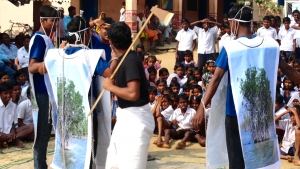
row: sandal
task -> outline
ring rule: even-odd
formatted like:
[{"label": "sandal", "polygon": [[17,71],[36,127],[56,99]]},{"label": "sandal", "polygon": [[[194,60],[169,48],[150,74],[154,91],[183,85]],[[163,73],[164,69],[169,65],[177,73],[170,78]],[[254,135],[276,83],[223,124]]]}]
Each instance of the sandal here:
[{"label": "sandal", "polygon": [[186,147],[186,143],[180,142],[176,145],[176,149],[184,149],[182,148]]}]

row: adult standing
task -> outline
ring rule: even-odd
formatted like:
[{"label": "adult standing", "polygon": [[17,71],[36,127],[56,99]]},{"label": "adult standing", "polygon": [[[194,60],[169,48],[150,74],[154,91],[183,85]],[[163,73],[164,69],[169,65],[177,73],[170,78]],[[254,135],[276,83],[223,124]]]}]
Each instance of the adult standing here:
[{"label": "adult standing", "polygon": [[69,34],[67,26],[68,24],[76,14],[76,8],[74,6],[70,6],[68,9],[69,15],[65,16],[63,19],[63,24],[64,32],[65,36],[68,36],[68,32]]},{"label": "adult standing", "polygon": [[63,42],[61,41],[65,40],[65,36],[64,23],[64,9],[62,8],[60,8],[59,13],[60,15],[58,27],[56,37],[57,37],[56,41],[59,47],[59,45]]},{"label": "adult standing", "polygon": [[120,17],[119,21],[121,22],[125,22],[126,14],[126,8],[125,1],[123,1],[122,4],[122,8],[120,10]]},{"label": "adult standing", "polygon": [[115,126],[111,139],[106,162],[106,168],[108,169],[116,167],[122,169],[146,169],[148,150],[154,127],[154,120],[151,112],[150,111],[148,90],[147,89],[147,82],[143,66],[138,56],[133,51],[129,52],[127,56],[124,56],[132,41],[130,28],[123,22],[116,22],[111,25],[108,31],[108,37],[113,53],[115,53],[118,58],[126,57],[116,74],[115,78],[116,82],[115,85],[110,78],[106,78],[103,84],[103,88],[110,91],[115,94],[118,98],[119,107],[116,112],[118,117],[118,121]]}]

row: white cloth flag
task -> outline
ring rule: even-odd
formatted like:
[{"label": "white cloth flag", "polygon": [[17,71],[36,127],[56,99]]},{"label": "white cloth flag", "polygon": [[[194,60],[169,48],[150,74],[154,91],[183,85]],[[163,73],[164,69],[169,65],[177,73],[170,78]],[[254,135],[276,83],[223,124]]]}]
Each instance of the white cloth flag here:
[{"label": "white cloth flag", "polygon": [[[251,39],[243,37],[236,40],[230,41],[224,44],[226,50],[228,55],[228,59],[230,75],[230,79],[235,107],[237,114],[240,135],[244,159],[246,168],[263,168],[270,169],[279,168],[281,165],[279,158],[279,147],[276,135],[274,117],[276,86],[277,72],[279,60],[279,50],[278,43],[271,38],[267,37],[263,38],[258,37]],[[224,134],[221,134],[224,138],[217,140],[213,137],[209,137],[211,133],[217,135],[215,131],[209,129],[212,124],[215,128],[213,129],[219,130],[212,122],[224,127],[225,119],[223,116],[211,116],[215,113],[225,113],[225,107],[223,102],[221,102],[224,109],[218,112],[212,110],[208,124],[207,143],[208,141],[208,168],[214,168],[221,167],[228,163],[228,157],[224,155],[226,152],[226,146],[218,146],[219,149],[210,147],[220,144],[220,140],[225,141]],[[224,87],[219,86],[217,98],[225,98],[226,93]],[[216,106],[212,102],[212,107]],[[224,90],[219,90],[223,88]]]},{"label": "white cloth flag", "polygon": [[82,49],[71,55],[67,55],[63,49],[53,49],[49,50],[45,59],[45,65],[48,71],[50,81],[50,85],[46,85],[48,91],[53,91],[50,94],[53,99],[52,106],[58,110],[53,111],[53,116],[56,134],[55,143],[55,152],[51,167],[56,168],[88,169],[90,167],[91,151],[92,147],[91,140],[92,136],[91,123],[91,116],[87,116],[90,109],[88,93],[93,75],[100,56],[105,60],[105,52],[102,50],[90,50]]}]

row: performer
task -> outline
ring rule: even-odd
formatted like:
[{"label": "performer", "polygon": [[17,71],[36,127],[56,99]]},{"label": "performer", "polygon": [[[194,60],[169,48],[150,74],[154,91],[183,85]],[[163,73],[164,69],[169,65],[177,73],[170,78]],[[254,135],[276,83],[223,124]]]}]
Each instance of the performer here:
[{"label": "performer", "polygon": [[[29,50],[29,55],[30,59],[29,63],[30,81],[33,94],[33,98],[32,100],[37,102],[38,109],[37,126],[35,129],[34,159],[34,169],[42,169],[47,168],[46,157],[48,142],[49,141],[52,128],[52,124],[50,116],[49,97],[45,84],[44,76],[47,72],[44,65],[44,58],[48,50],[48,49],[55,48],[49,37],[56,29],[56,25],[59,18],[59,13],[53,6],[45,5],[40,8],[40,21],[41,25],[39,30],[33,36],[30,41]],[[33,111],[37,110],[33,108]]]},{"label": "performer", "polygon": [[[228,41],[227,43],[221,51],[215,65],[217,66],[213,77],[202,101],[193,120],[194,127],[198,130],[200,129],[200,124],[204,122],[204,110],[209,103],[210,103],[216,92],[224,74],[228,71],[228,82],[226,98],[226,106],[225,111],[226,115],[225,120],[216,125],[221,126],[225,125],[227,147],[229,163],[229,168],[246,168],[252,168],[247,163],[246,158],[243,153],[248,150],[242,149],[242,147],[239,128],[240,123],[237,114],[240,113],[242,103],[238,105],[238,101],[235,96],[239,94],[236,90],[241,86],[237,86],[237,80],[241,83],[238,79],[234,79],[233,74],[237,74],[241,76],[239,77],[246,76],[242,73],[239,74],[239,68],[235,68],[230,64],[234,64],[233,60],[248,58],[245,62],[240,64],[243,66],[254,66],[258,65],[265,69],[267,75],[271,77],[276,75],[278,61],[279,59],[279,67],[283,72],[287,76],[296,83],[300,83],[300,75],[290,66],[279,57],[279,47],[275,40],[268,38],[252,37],[251,29],[252,11],[249,7],[241,5],[236,5],[229,10],[229,21],[236,40]],[[268,83],[264,83],[269,87],[273,97],[275,97],[275,90],[276,78]],[[273,116],[274,104],[267,113],[271,113],[272,120],[272,124],[274,124],[274,114]],[[270,66],[274,69],[272,71],[268,65],[269,61],[276,64]],[[209,118],[212,118],[213,113],[218,113],[211,110]],[[263,60],[263,64],[252,60]],[[266,97],[256,101],[267,100],[267,96],[261,96]],[[295,159],[299,159],[299,154],[295,154]],[[232,49],[231,45],[240,45],[238,46],[233,46],[237,49]],[[253,121],[258,126],[260,125],[258,121]],[[223,152],[216,152],[216,154],[222,155]],[[279,161],[277,154],[275,152],[276,160]],[[206,133],[208,134],[217,135],[217,133]],[[275,132],[275,126],[273,130],[273,127],[271,132]],[[254,167],[257,168],[266,167],[267,165],[259,167]],[[275,102],[274,99],[269,102]],[[273,144],[278,145],[276,141]],[[273,149],[277,150],[278,146]],[[260,53],[257,55],[252,53]],[[209,145],[206,149],[210,149]],[[273,168],[279,167],[277,165]],[[258,120],[256,119],[249,119],[252,120]]]},{"label": "performer", "polygon": [[106,78],[103,84],[103,88],[110,91],[115,94],[118,98],[119,107],[116,112],[118,119],[113,132],[108,150],[106,164],[106,168],[109,169],[116,167],[120,169],[145,169],[147,160],[148,149],[154,128],[154,120],[151,112],[150,111],[148,90],[147,89],[147,81],[144,72],[143,66],[135,52],[131,51],[125,57],[124,54],[132,43],[130,28],[123,22],[115,22],[110,27],[108,34],[109,41],[113,51],[119,58],[126,57],[118,70],[115,77],[115,85],[110,78]]}]

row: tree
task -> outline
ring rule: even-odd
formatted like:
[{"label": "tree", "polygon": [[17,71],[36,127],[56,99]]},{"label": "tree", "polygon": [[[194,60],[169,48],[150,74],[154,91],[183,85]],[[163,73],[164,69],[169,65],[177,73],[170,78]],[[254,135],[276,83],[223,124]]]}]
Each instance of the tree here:
[{"label": "tree", "polygon": [[[77,91],[75,91],[75,86],[73,81],[64,79],[60,77],[57,80],[58,105],[58,128],[60,132],[63,137],[66,144],[67,146],[69,142],[69,138],[72,136],[76,136],[79,137],[88,135],[87,134],[87,127],[88,121],[85,113],[84,113],[83,98],[81,94]],[[62,104],[62,95],[64,98],[64,104]]]},{"label": "tree", "polygon": [[246,70],[245,74],[246,78],[240,80],[240,85],[241,93],[244,98],[242,105],[245,109],[244,116],[244,121],[242,124],[242,128],[245,130],[250,130],[252,138],[255,143],[264,141],[270,139],[270,134],[269,129],[273,122],[273,101],[271,96],[270,85],[270,81],[267,79],[265,70],[262,68],[259,69],[255,67],[251,67]]},{"label": "tree", "polygon": [[252,1],[256,3],[258,7],[259,19],[261,20],[263,17],[261,13],[263,10],[264,12],[263,16],[264,15],[268,15],[272,14],[273,15],[277,15],[281,13],[283,9],[283,6],[278,6],[277,3],[273,2],[271,1],[273,0],[253,0],[255,1]]}]

